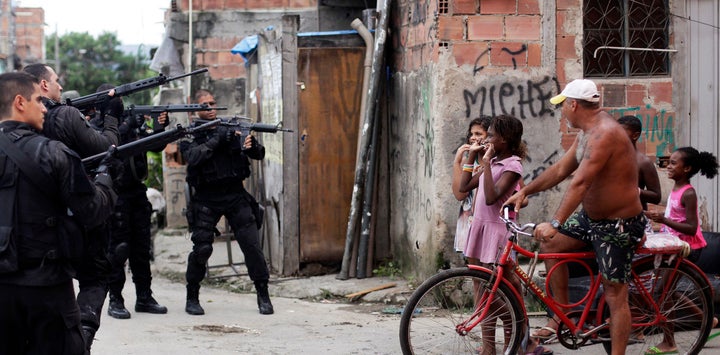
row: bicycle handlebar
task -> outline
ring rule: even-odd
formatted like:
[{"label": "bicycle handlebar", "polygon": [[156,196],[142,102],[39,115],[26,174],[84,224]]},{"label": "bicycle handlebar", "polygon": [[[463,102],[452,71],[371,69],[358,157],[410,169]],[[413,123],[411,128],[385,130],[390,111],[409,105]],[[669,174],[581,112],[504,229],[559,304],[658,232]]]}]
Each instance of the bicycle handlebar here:
[{"label": "bicycle handlebar", "polygon": [[[532,231],[537,225],[533,223],[528,223],[523,225],[519,225],[509,217],[509,213],[511,206],[503,206],[503,216],[500,216],[500,219],[505,223],[508,230],[516,234],[520,234],[531,237],[533,236]],[[525,232],[530,228],[531,232]]]}]

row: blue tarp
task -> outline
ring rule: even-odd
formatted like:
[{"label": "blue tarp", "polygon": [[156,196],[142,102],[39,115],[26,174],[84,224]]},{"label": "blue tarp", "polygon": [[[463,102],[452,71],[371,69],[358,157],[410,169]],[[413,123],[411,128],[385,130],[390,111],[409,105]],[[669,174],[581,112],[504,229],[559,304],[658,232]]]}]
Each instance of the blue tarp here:
[{"label": "blue tarp", "polygon": [[252,35],[247,37],[246,37],[232,48],[231,51],[232,54],[239,54],[245,61],[247,63],[249,59],[249,55],[250,55],[256,50],[258,42],[258,35]]}]

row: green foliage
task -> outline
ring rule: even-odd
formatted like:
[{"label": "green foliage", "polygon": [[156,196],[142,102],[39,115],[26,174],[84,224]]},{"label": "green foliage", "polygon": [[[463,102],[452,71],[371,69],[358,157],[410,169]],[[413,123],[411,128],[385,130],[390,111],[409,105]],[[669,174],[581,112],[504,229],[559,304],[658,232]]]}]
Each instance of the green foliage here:
[{"label": "green foliage", "polygon": [[148,187],[154,188],[160,191],[163,191],[163,177],[162,156],[162,152],[147,152],[148,170],[148,174],[144,184]]},{"label": "green foliage", "polygon": [[436,270],[444,270],[449,268],[450,267],[449,262],[450,261],[446,260],[442,252],[438,252],[436,255],[435,260],[435,264]]},{"label": "green foliage", "polygon": [[[59,46],[60,76],[64,91],[76,90],[82,95],[87,95],[95,92],[98,86],[104,83],[119,85],[132,82],[157,75],[158,74],[150,70],[148,56],[140,50],[134,55],[125,54],[119,49],[121,44],[115,34],[106,32],[95,38],[88,33],[71,32],[59,37]],[[150,104],[153,90],[146,90],[122,99],[126,105],[133,103],[138,104]],[[46,37],[46,51],[49,65],[56,57],[55,52],[56,32]]]},{"label": "green foliage", "polygon": [[385,261],[380,264],[376,269],[373,269],[373,274],[377,276],[390,277],[396,277],[401,275],[401,270],[398,263],[391,261]]}]

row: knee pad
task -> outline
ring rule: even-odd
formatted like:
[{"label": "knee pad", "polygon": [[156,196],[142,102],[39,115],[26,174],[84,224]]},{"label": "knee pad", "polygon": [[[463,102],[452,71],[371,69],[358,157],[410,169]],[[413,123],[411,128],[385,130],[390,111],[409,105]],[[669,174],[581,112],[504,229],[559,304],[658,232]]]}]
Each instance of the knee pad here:
[{"label": "knee pad", "polygon": [[123,263],[128,259],[129,255],[129,246],[127,242],[121,242],[111,250],[110,257],[111,262],[116,265]]},{"label": "knee pad", "polygon": [[212,245],[210,244],[200,244],[202,245],[197,245],[194,251],[196,261],[204,265],[209,259],[212,253],[213,249]]}]

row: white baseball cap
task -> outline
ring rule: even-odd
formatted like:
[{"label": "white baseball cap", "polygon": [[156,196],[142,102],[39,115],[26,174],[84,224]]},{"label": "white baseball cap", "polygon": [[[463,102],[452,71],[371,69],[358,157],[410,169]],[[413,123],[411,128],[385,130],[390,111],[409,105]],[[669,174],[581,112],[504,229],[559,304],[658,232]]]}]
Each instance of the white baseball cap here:
[{"label": "white baseball cap", "polygon": [[596,85],[593,81],[586,79],[576,79],[566,85],[564,89],[560,94],[555,96],[550,99],[550,103],[557,105],[562,103],[567,98],[579,99],[590,102],[599,102],[600,96]]}]

